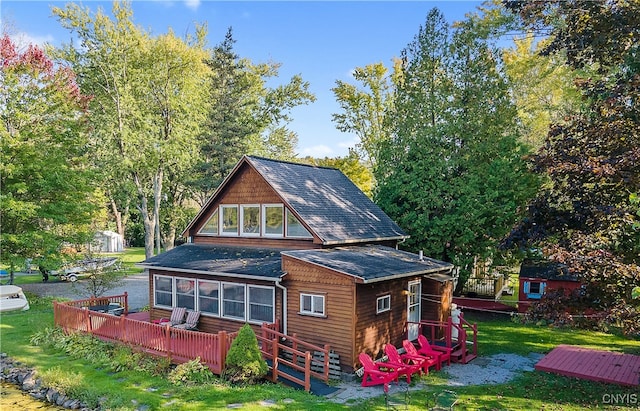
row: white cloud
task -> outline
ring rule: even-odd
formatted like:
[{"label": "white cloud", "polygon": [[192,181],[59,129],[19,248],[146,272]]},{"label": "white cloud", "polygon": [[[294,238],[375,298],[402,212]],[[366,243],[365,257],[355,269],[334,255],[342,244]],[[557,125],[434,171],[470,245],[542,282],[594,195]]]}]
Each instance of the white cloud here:
[{"label": "white cloud", "polygon": [[187,8],[188,8],[195,11],[196,10],[199,8],[201,1],[199,0],[184,0],[184,2]]},{"label": "white cloud", "polygon": [[9,36],[19,50],[26,48],[30,44],[36,45],[41,47],[47,44],[51,44],[54,42],[54,38],[52,35],[38,36],[33,36],[27,33],[21,32],[17,32],[19,33]]}]

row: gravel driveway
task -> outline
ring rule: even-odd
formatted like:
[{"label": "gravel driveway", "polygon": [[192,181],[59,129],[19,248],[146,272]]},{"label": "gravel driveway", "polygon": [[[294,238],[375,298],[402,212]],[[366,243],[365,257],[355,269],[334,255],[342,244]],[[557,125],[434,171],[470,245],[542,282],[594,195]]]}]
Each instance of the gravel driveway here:
[{"label": "gravel driveway", "polygon": [[[124,278],[120,286],[114,288],[108,291],[105,295],[121,295],[126,291],[128,295],[129,310],[138,310],[149,304],[149,286],[148,275],[144,273],[143,274],[131,275]],[[62,297],[72,299],[82,299],[89,298],[88,294],[83,294],[81,289],[70,282],[61,281],[54,277],[50,277],[51,281],[47,282],[19,285],[25,290],[40,296]],[[77,284],[81,284],[84,280],[79,280]]]}]

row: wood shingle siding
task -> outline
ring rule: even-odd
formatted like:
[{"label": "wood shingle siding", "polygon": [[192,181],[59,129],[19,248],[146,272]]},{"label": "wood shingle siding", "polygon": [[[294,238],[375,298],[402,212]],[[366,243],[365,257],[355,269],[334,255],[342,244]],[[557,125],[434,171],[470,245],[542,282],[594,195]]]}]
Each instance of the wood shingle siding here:
[{"label": "wood shingle siding", "polygon": [[[354,356],[352,341],[353,337],[354,311],[354,284],[353,279],[341,274],[329,271],[316,266],[284,257],[283,262],[283,270],[288,273],[283,284],[287,287],[288,301],[288,329],[290,334],[295,332],[298,337],[315,344],[322,346],[329,343],[331,347],[340,357],[341,365],[348,370],[353,361]],[[323,295],[325,299],[325,317],[315,317],[311,315],[300,314],[300,293]]]}]

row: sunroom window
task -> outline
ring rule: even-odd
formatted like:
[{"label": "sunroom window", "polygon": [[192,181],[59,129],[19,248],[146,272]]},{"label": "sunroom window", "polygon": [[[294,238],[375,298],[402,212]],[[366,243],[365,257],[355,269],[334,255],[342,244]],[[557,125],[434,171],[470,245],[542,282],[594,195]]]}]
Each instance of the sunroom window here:
[{"label": "sunroom window", "polygon": [[199,310],[203,313],[218,316],[219,314],[219,290],[220,284],[216,281],[212,281],[198,280],[198,302]]},{"label": "sunroom window", "polygon": [[158,306],[169,307],[173,307],[173,281],[172,277],[160,276],[155,275],[154,278],[154,305]]},{"label": "sunroom window", "polygon": [[185,307],[192,310],[195,309],[195,280],[192,279],[176,278],[176,307]]},{"label": "sunroom window", "polygon": [[223,307],[222,305],[223,312],[223,316],[235,319],[244,320],[245,318],[245,286],[241,284],[222,283]]}]

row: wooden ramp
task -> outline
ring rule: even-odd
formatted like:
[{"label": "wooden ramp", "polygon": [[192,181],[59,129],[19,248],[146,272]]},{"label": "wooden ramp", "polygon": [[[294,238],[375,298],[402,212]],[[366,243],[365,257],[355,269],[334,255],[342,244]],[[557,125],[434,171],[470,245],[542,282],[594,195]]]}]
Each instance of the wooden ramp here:
[{"label": "wooden ramp", "polygon": [[564,345],[559,345],[539,361],[535,366],[536,370],[549,372],[593,381],[617,384],[627,386],[640,386],[640,356],[584,348],[576,346]]}]

